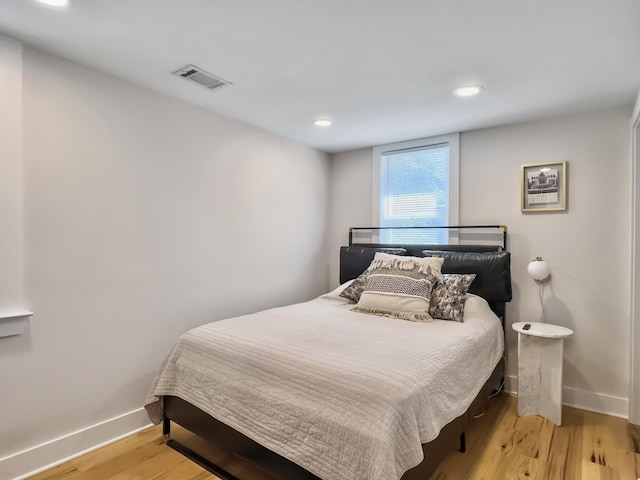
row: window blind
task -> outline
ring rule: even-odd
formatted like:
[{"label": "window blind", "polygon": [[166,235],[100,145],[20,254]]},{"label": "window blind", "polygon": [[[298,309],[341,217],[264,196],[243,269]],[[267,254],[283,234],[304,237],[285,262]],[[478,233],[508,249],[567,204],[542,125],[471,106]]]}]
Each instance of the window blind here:
[{"label": "window blind", "polygon": [[[449,214],[449,143],[384,152],[380,156],[380,227],[441,226],[448,224]],[[379,237],[383,243],[448,243],[448,232],[444,230],[382,230]]]}]

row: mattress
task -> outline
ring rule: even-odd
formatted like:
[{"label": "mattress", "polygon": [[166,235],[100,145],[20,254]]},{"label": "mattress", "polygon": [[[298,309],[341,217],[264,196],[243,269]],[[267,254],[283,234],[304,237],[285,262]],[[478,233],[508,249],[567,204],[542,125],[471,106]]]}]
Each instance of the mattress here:
[{"label": "mattress", "polygon": [[145,406],[153,423],[162,422],[162,396],[169,395],[180,397],[236,430],[326,480],[382,480],[399,479],[405,471],[421,462],[423,454],[421,445],[436,438],[441,428],[465,412],[491,374],[503,353],[503,333],[500,321],[482,298],[468,294],[463,323],[437,320],[423,324],[350,311],[354,305],[338,296],[337,290],[312,301],[206,324],[185,333],[166,357],[151,387]]}]

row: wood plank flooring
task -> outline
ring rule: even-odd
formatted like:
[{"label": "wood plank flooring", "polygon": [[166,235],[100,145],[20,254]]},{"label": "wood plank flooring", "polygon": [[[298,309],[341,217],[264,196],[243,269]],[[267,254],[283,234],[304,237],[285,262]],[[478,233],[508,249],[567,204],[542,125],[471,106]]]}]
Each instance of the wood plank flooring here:
[{"label": "wood plank flooring", "polygon": [[[488,410],[483,416],[475,419],[467,433],[467,453],[451,452],[429,480],[635,480],[640,477],[640,427],[631,425],[625,420],[567,407],[563,408],[563,427],[558,427],[538,416],[517,417],[517,398],[502,394],[491,400]],[[31,480],[213,480],[218,478],[163,444],[160,427],[154,427],[32,477]],[[243,480],[272,480],[249,465],[222,451],[208,447],[208,456],[222,467]],[[199,442],[191,434],[176,427],[171,433],[182,441]]]},{"label": "wood plank flooring", "polygon": [[430,480],[497,480],[526,479],[547,480],[634,480],[640,477],[640,452],[637,448],[640,428],[632,426],[626,420],[567,407],[563,407],[563,427],[558,427],[539,416],[517,417],[517,398],[502,395],[493,401],[484,417],[479,418],[468,434],[471,439],[466,455],[454,451],[443,461]]}]

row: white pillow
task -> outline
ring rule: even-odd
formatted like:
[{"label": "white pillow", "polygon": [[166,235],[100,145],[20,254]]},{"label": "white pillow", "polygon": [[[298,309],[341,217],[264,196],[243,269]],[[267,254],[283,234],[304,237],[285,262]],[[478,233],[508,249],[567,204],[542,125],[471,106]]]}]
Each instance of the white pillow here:
[{"label": "white pillow", "polygon": [[435,272],[441,276],[439,268],[443,262],[423,262],[421,257],[388,256],[380,257],[376,256],[370,266],[365,286],[356,306],[352,310],[360,312],[414,321],[429,321],[433,319],[429,314],[432,288],[439,282]]},{"label": "white pillow", "polygon": [[433,273],[438,279],[438,280],[442,281],[442,276],[441,269],[444,262],[444,257],[425,257],[403,256],[395,255],[382,252],[376,252],[374,258],[374,259],[400,259],[398,260],[410,259],[419,264],[428,265],[431,269]]}]

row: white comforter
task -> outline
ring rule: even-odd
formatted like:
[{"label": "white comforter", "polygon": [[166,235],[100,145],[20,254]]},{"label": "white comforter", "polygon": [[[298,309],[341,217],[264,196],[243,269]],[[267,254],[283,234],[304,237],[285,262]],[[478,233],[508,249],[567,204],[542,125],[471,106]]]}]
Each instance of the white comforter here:
[{"label": "white comforter", "polygon": [[270,449],[288,458],[325,480],[398,480],[406,470],[420,463],[423,456],[421,445],[434,439],[444,425],[464,413],[492,372],[503,352],[503,335],[500,322],[482,298],[470,296],[466,302],[464,323],[436,320],[429,323],[412,322],[351,312],[352,305],[334,293],[303,303],[203,325],[184,334],[165,360],[149,392],[145,406],[154,424],[162,421],[162,395],[178,396]]}]

